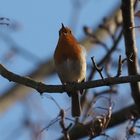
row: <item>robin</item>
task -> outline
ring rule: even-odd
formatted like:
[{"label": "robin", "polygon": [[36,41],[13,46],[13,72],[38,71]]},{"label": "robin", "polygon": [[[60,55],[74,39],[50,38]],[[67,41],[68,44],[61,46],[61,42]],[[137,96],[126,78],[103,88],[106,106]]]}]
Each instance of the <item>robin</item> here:
[{"label": "robin", "polygon": [[[60,30],[59,31],[59,38],[56,49],[55,48],[54,58],[56,70],[60,79],[63,85],[64,84],[79,83],[85,81],[86,73],[86,60],[84,48],[81,46],[73,35],[70,29],[62,24],[62,26]],[[79,96],[80,92],[82,95],[82,91],[70,91],[72,92],[68,92],[68,94],[72,99],[72,116],[75,117],[79,117],[81,113],[81,108]]]}]

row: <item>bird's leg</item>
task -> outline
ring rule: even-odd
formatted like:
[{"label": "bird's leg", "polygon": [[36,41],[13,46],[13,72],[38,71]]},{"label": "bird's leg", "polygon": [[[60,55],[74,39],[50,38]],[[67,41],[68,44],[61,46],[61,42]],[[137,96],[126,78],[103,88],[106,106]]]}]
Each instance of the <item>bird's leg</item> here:
[{"label": "bird's leg", "polygon": [[[69,85],[73,87],[74,87],[77,82],[66,82],[65,85]],[[73,88],[72,92],[67,92],[68,96],[71,97],[71,95],[74,90]]]}]

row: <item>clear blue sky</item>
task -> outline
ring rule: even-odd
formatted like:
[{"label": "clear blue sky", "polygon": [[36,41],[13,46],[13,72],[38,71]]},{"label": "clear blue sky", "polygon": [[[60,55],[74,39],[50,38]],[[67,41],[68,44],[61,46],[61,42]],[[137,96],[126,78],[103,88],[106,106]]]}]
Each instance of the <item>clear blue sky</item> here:
[{"label": "clear blue sky", "polygon": [[[38,57],[40,62],[46,59],[52,57],[55,48],[57,43],[58,37],[58,32],[61,26],[62,21],[66,26],[71,26],[72,16],[72,12],[73,8],[70,0],[60,0],[62,1],[54,0],[26,0],[22,1],[16,0],[0,0],[0,17],[6,17],[10,19],[12,23],[17,22],[19,29],[16,31],[11,31],[10,29],[6,29],[1,26],[0,27],[2,31],[6,31],[6,33],[13,37],[15,41],[20,47],[24,48]],[[115,7],[119,0],[88,0],[88,2],[81,8],[77,23],[75,26],[75,30],[73,31],[77,39],[83,37],[84,35],[82,28],[85,25],[95,28],[101,22],[103,17],[109,13],[113,7]],[[20,122],[24,117],[24,108],[21,103],[18,103],[13,107],[6,113],[0,117],[0,140],[7,140],[6,137],[8,137],[11,128],[9,127],[16,124],[15,128],[20,126]],[[31,61],[26,59],[19,55],[17,55],[8,63],[4,63],[8,69],[19,74],[26,74],[31,70],[36,67],[34,60]],[[53,111],[56,106],[45,98],[41,98],[37,93],[27,100],[38,100],[39,105],[43,105],[43,109],[45,109],[45,106],[49,107],[50,116],[46,119],[52,119],[55,113],[56,116],[56,111],[57,110]],[[7,52],[7,48],[5,43],[0,39],[0,45],[1,49],[0,58]],[[0,76],[0,80],[2,83],[2,87],[0,90],[1,91],[5,90],[6,87],[9,86],[9,82],[1,77]],[[24,131],[22,134],[17,140],[28,140],[29,136],[28,132]],[[49,139],[50,135],[52,140],[56,138],[56,132],[50,131],[47,138]],[[60,81],[53,79],[47,79],[50,80],[45,83],[54,84]],[[36,113],[32,113],[31,117],[35,122],[38,118],[34,114]],[[59,95],[55,95],[56,100],[60,102],[61,98]],[[64,102],[60,103],[61,106],[65,105],[68,100]],[[45,123],[45,118],[41,118]],[[15,138],[11,139],[12,140],[16,140]],[[66,107],[70,107],[67,104]]]}]

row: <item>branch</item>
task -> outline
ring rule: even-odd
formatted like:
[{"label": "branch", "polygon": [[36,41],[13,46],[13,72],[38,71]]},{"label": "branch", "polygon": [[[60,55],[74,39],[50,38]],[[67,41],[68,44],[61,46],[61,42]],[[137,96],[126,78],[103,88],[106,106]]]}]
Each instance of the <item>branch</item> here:
[{"label": "branch", "polygon": [[[116,19],[117,21],[117,22],[121,23],[122,21],[121,13],[120,10],[120,6],[118,6],[120,5],[116,6],[115,11],[113,7],[113,11],[110,11],[111,15],[110,13],[107,20],[104,24],[103,22],[104,25],[102,26],[109,26],[110,30],[111,29],[117,30],[115,29],[119,26],[116,24]],[[95,29],[94,34],[97,38],[100,38],[100,40],[103,40],[108,37],[108,33],[102,28],[98,27],[100,28]],[[92,42],[90,37],[87,37],[83,39],[80,41],[80,45],[81,44],[84,46],[86,46],[86,50],[89,51],[92,49],[90,48],[94,46],[95,48],[95,44],[93,44],[93,40]]]},{"label": "branch", "polygon": [[134,75],[128,76],[116,77],[114,78],[112,77],[99,80],[90,81],[81,83],[77,83],[68,85],[47,85],[43,83],[36,81],[28,77],[24,77],[11,72],[7,70],[4,66],[0,64],[0,75],[2,76],[10,81],[16,82],[16,83],[24,85],[32,88],[35,89],[41,94],[45,92],[50,93],[55,93],[59,92],[60,93],[72,91],[73,89],[78,90],[93,88],[97,87],[106,86],[110,86],[110,85],[126,83],[132,82],[134,83],[140,81],[140,75]]},{"label": "branch", "polygon": [[[134,105],[130,105],[132,106],[129,106],[125,108],[121,109],[121,110],[114,113],[113,113],[109,124],[107,128],[110,128],[120,124],[128,120],[129,119],[128,116],[129,116],[133,113],[130,112],[136,110],[136,106]],[[92,126],[93,122],[94,121],[91,121],[86,124],[80,125],[78,125],[78,124],[72,128],[70,132],[69,131],[70,139],[78,139],[83,138],[89,135],[89,130],[93,127],[95,126]],[[64,140],[64,137],[60,137],[62,138],[59,138],[59,140]],[[95,135],[95,137],[99,136],[100,135]]]},{"label": "branch", "polygon": [[[116,40],[111,48],[107,53],[100,61],[97,65],[99,68],[103,63],[104,65],[105,61],[107,61],[115,50],[116,50],[117,47],[119,42],[120,42],[121,37],[122,39],[123,31],[121,30]],[[89,77],[88,76],[88,80],[91,80],[93,76],[95,73],[96,69],[92,69],[92,71]]]},{"label": "branch", "polygon": [[99,68],[101,67],[98,67],[95,61],[95,59],[96,58],[92,57],[91,58],[93,65],[101,77],[103,81],[104,79],[104,78],[102,74],[103,68],[104,67]]},{"label": "branch", "polygon": [[[132,58],[131,58],[133,62],[129,61],[128,61],[127,65],[128,63],[128,71],[129,75],[137,75],[138,73],[138,60],[136,44],[135,35],[134,29],[130,29],[130,27],[134,27],[135,26],[134,23],[134,2],[136,1],[132,0],[122,0],[122,8],[123,24],[124,33],[125,45],[125,49],[127,58],[129,58],[131,54],[133,54]],[[140,111],[140,94],[139,83],[135,82],[134,83],[130,83],[131,91],[132,96],[137,106],[139,111]]]},{"label": "branch", "polygon": [[[3,113],[4,112],[10,107],[17,101],[22,100],[27,96],[31,94],[32,90],[32,89],[25,86],[19,85],[21,84],[17,84],[11,87],[6,89],[6,91],[4,91],[0,97],[0,113]],[[51,59],[50,59],[36,66],[36,69],[29,73],[28,75],[34,79],[39,80],[37,81],[42,81],[43,79],[52,75],[55,71],[54,72],[54,67],[53,63]]]}]

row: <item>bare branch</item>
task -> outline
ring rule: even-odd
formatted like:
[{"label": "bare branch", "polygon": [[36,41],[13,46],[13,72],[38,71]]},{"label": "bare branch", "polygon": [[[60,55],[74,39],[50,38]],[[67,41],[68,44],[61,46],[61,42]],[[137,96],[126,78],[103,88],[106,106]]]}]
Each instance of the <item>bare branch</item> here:
[{"label": "bare branch", "polygon": [[[133,62],[129,61],[128,61],[127,65],[128,63],[128,71],[129,75],[138,75],[138,63],[137,50],[136,45],[135,34],[134,30],[130,29],[130,27],[134,27],[135,26],[134,23],[134,5],[135,1],[133,0],[122,0],[122,8],[123,24],[124,31],[125,47],[126,55],[129,60],[131,54],[133,54],[132,58]],[[132,96],[137,106],[139,111],[140,111],[140,91],[139,84],[136,82],[132,83],[132,81],[130,84],[131,88]]]},{"label": "bare branch", "polygon": [[116,84],[129,83],[129,82],[134,83],[140,81],[140,75],[123,76],[121,77],[114,78],[112,77],[99,80],[90,81],[81,83],[70,84],[66,85],[47,85],[41,82],[36,81],[30,78],[21,76],[13,73],[9,71],[0,64],[0,75],[9,80],[10,81],[16,82],[16,83],[24,85],[32,88],[35,89],[41,94],[45,92],[50,93],[57,93],[57,92],[61,93],[66,92],[73,91],[73,89],[78,90],[93,88],[98,87],[104,86],[108,86]]},{"label": "bare branch", "polygon": [[[109,128],[110,128],[120,124],[129,119],[127,118],[129,117],[126,117],[130,115],[132,110],[136,110],[136,106],[135,105],[131,105],[131,106],[124,108],[121,110],[114,113],[113,113],[108,126],[106,127]],[[87,123],[82,125],[78,125],[78,124],[72,128],[69,134],[71,139],[77,139],[85,137],[89,135],[89,131],[87,131],[92,129],[90,129],[92,125],[92,127],[94,127],[93,125],[93,121],[91,121]],[[60,138],[58,139],[60,140],[64,140],[64,138],[62,137]],[[96,137],[99,135],[94,135],[94,137]]]},{"label": "bare branch", "polygon": [[[112,54],[116,49],[118,45],[118,43],[119,43],[121,38],[122,38],[123,33],[122,30],[121,30],[116,40],[109,51],[108,52],[100,61],[97,65],[100,67],[103,63],[109,59]],[[92,71],[88,78],[88,80],[91,80],[96,70],[97,69],[92,69]]]}]

